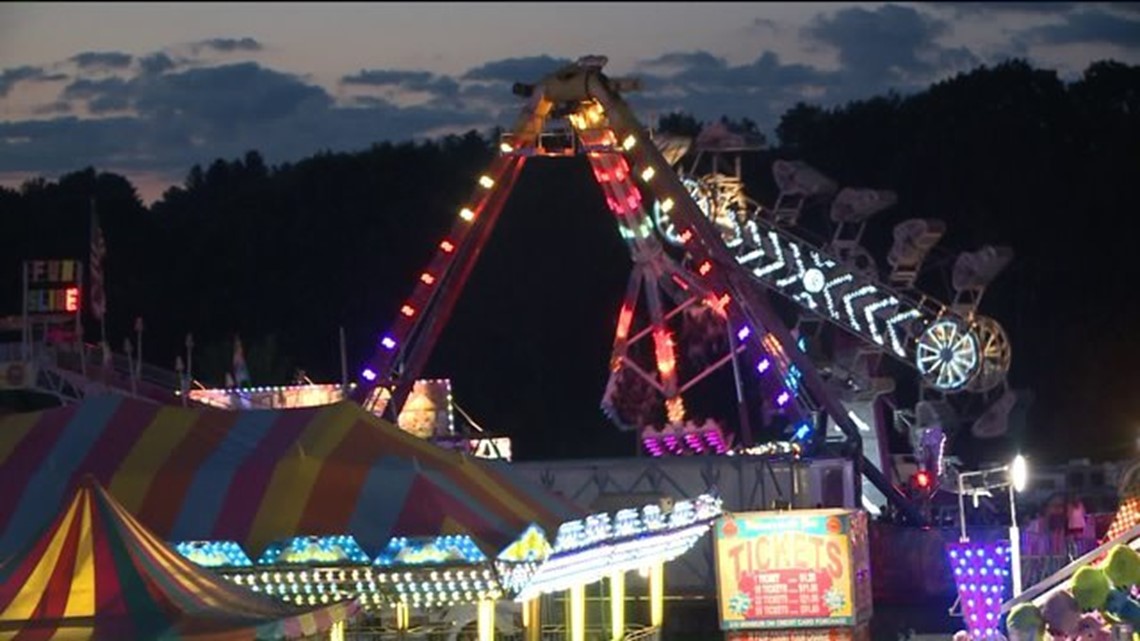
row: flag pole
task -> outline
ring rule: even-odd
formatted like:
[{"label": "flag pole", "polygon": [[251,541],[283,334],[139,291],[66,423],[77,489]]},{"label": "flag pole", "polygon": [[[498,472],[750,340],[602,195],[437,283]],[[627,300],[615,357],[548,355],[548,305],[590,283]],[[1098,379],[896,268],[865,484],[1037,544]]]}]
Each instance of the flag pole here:
[{"label": "flag pole", "polygon": [[136,380],[141,380],[142,354],[142,349],[143,345],[142,340],[144,326],[142,317],[137,317],[135,323],[135,329],[137,337],[137,350],[136,363],[134,366],[134,373]]},{"label": "flag pole", "polygon": [[124,351],[127,357],[129,380],[131,384],[132,395],[137,396],[137,382],[133,374],[133,359],[132,355],[133,351],[132,345],[129,337],[124,338]]},{"label": "flag pole", "polygon": [[348,386],[349,386],[347,372],[346,345],[346,340],[344,326],[339,326],[339,342],[341,366],[342,394],[346,399],[349,391]]},{"label": "flag pole", "polygon": [[193,340],[192,333],[187,333],[185,340],[185,344],[187,356],[187,370],[186,393],[188,396],[189,391],[193,385],[193,374],[192,359],[194,343]]},{"label": "flag pole", "polygon": [[[75,313],[75,329],[79,352],[81,374],[85,380],[88,375],[86,361],[86,346],[84,338],[84,329],[82,320],[84,307],[82,303],[82,296],[78,296],[78,308]],[[82,261],[75,261],[76,265],[77,275],[76,281],[81,288],[83,283],[84,268]]]}]

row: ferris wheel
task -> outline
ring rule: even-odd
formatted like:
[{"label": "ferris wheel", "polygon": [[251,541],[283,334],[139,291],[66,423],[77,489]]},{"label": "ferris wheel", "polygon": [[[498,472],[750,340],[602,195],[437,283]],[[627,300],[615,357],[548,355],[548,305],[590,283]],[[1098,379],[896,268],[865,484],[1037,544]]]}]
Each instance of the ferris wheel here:
[{"label": "ferris wheel", "polygon": [[979,341],[974,332],[958,319],[945,318],[938,320],[919,336],[916,347],[916,365],[919,372],[937,388],[946,391],[955,391],[964,388],[979,371],[980,364]]}]

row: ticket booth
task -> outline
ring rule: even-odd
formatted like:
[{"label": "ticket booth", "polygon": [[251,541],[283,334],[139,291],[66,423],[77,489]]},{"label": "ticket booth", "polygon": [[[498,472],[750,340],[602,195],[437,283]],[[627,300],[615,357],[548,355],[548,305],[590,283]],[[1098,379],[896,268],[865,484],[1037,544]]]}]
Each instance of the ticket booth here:
[{"label": "ticket booth", "polygon": [[867,514],[860,510],[828,509],[726,513],[715,522],[715,555],[719,621],[728,641],[772,641],[780,639],[870,641],[869,624],[872,613],[872,603]]}]

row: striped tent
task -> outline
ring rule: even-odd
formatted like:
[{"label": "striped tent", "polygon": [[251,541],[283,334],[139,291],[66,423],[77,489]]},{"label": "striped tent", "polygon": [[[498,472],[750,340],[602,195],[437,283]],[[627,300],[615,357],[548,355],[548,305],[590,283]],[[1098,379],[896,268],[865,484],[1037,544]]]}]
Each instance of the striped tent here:
[{"label": "striped tent", "polygon": [[255,559],[269,543],[298,536],[353,535],[368,554],[375,554],[391,537],[469,534],[488,553],[500,551],[533,523],[553,533],[561,522],[583,516],[580,508],[517,477],[508,467],[450,452],[406,433],[349,402],[305,409],[236,411],[159,406],[118,396],[100,396],[78,405],[0,418],[0,493],[0,560],[33,538],[61,508],[63,501],[87,473],[93,476],[148,528],[166,541],[233,540]]},{"label": "striped tent", "polygon": [[354,600],[305,611],[241,588],[192,564],[146,530],[90,477],[86,478],[67,506],[29,548],[0,567],[0,640],[183,639],[226,641],[253,639],[300,639],[328,633],[332,627],[355,615],[359,608]]}]

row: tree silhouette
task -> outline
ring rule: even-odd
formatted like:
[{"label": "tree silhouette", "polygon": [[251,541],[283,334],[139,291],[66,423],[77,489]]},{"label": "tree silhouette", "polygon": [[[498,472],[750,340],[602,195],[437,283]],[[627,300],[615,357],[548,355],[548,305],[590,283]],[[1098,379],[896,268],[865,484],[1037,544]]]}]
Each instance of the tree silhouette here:
[{"label": "tree silhouette", "polygon": [[[1140,68],[1106,60],[1089,66],[1079,79],[1066,84],[1053,72],[1017,60],[956,75],[913,95],[883,95],[828,109],[800,102],[783,114],[774,133],[775,148],[745,163],[748,194],[770,204],[773,191],[769,164],[778,157],[806,161],[843,184],[897,190],[900,204],[873,220],[863,240],[875,256],[886,255],[894,223],[913,217],[941,218],[949,227],[919,285],[946,295],[943,273],[958,252],[986,243],[1012,244],[1018,257],[987,293],[983,311],[1001,320],[1014,342],[1012,384],[1037,391],[1026,438],[1061,455],[1091,450],[1092,432],[1072,426],[1096,425],[1098,442],[1134,444],[1140,341],[1133,340],[1140,304],[1131,294],[1135,248],[1129,230],[1140,169]],[[340,380],[336,328],[345,326],[351,368],[368,356],[497,148],[497,135],[473,132],[420,143],[377,142],[354,153],[323,153],[269,167],[257,151],[189,168],[182,185],[171,188],[148,210],[124,177],[88,167],[53,180],[30,179],[17,190],[0,188],[0,276],[0,316],[18,313],[20,260],[87,256],[90,200],[95,199],[107,242],[108,331],[111,345],[120,345],[138,315],[147,318],[147,361],[172,364],[188,331],[200,342],[194,369],[210,382],[228,370],[235,330],[244,338],[251,373],[258,384],[286,384],[298,366],[318,380]],[[456,377],[456,395],[493,429],[515,434],[520,457],[595,453],[629,446],[598,411],[615,317],[630,261],[584,161],[537,159],[529,162],[425,375]],[[696,137],[704,123],[679,111],[661,117],[657,130]],[[649,416],[644,390],[630,389],[625,410],[633,421]],[[723,120],[737,132],[760,133],[753,120]],[[827,216],[811,214],[804,225],[824,225]],[[87,338],[98,335],[97,325],[87,318]]]}]

